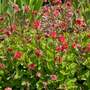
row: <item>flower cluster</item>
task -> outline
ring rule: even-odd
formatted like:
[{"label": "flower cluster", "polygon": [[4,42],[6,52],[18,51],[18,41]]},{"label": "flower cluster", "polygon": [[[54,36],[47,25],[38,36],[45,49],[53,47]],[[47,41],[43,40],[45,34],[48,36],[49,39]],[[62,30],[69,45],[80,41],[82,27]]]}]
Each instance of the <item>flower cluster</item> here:
[{"label": "flower cluster", "polygon": [[84,15],[86,10],[87,13],[89,6],[85,7],[84,6],[88,4],[83,0],[75,0],[77,1],[69,0],[25,0],[27,1],[19,0],[14,0],[14,2],[10,1],[8,4],[7,9],[8,7],[7,11],[3,12],[0,16],[0,39],[1,41],[3,34],[6,38],[1,42],[0,43],[0,51],[1,49],[0,56],[0,90],[89,90],[90,86],[89,83],[90,73],[90,29],[88,23],[87,17]]}]

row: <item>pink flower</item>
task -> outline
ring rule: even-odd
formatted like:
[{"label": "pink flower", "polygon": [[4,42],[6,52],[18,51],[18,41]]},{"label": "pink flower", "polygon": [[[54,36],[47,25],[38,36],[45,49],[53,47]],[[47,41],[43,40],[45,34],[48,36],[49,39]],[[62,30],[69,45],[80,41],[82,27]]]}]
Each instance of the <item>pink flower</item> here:
[{"label": "pink flower", "polygon": [[48,6],[44,6],[43,9],[44,12],[48,12],[49,11],[49,7]]},{"label": "pink flower", "polygon": [[55,17],[59,16],[59,10],[55,9],[57,10],[53,10],[55,11],[53,13]]},{"label": "pink flower", "polygon": [[54,75],[50,75],[51,80],[55,81],[56,79],[57,81],[57,76],[53,74]]},{"label": "pink flower", "polygon": [[47,32],[44,33],[46,38],[50,36],[51,35]]},{"label": "pink flower", "polygon": [[30,9],[28,5],[25,5],[24,7],[24,11],[25,13],[29,13]]},{"label": "pink flower", "polygon": [[62,0],[56,0],[57,3],[60,4],[62,3]]},{"label": "pink flower", "polygon": [[33,64],[29,64],[28,67],[29,70],[34,70],[36,66],[36,64],[32,63]]},{"label": "pink flower", "polygon": [[16,14],[17,13],[19,12],[19,6],[18,5],[14,3],[13,6],[12,6]]},{"label": "pink flower", "polygon": [[22,52],[18,51],[16,51],[14,55],[14,59],[18,59],[21,58],[22,54]]},{"label": "pink flower", "polygon": [[7,87],[3,90],[12,90],[12,88],[11,87]]},{"label": "pink flower", "polygon": [[10,36],[12,33],[9,31],[5,31],[4,34],[7,34],[5,35]]},{"label": "pink flower", "polygon": [[72,16],[73,16],[73,12],[71,10],[67,12],[66,16],[67,20],[71,20]]},{"label": "pink flower", "polygon": [[54,40],[57,36],[57,33],[54,31],[52,33],[51,31],[51,36]]},{"label": "pink flower", "polygon": [[70,9],[72,5],[70,1],[67,1],[66,4],[66,8]]},{"label": "pink flower", "polygon": [[35,29],[40,29],[41,27],[41,21],[37,20],[33,22],[35,23],[33,24]]}]

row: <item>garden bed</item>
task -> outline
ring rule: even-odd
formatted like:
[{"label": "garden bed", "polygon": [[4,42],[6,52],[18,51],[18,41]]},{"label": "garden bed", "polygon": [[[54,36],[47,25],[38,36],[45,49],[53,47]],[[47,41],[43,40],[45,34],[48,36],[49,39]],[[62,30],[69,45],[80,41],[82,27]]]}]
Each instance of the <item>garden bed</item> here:
[{"label": "garden bed", "polygon": [[[90,7],[89,0],[56,0],[52,0],[48,2],[44,0],[45,4],[44,5],[42,0],[0,0],[0,90],[90,90],[90,15]],[[63,3],[61,2],[64,1]]]}]

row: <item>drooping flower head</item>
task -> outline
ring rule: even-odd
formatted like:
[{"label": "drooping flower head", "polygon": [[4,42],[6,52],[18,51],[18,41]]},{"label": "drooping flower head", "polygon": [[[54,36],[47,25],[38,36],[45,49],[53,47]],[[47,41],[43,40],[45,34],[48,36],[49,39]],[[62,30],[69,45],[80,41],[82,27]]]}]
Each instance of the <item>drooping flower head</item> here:
[{"label": "drooping flower head", "polygon": [[33,25],[35,29],[40,29],[41,27],[41,21],[37,20],[35,20],[33,24]]},{"label": "drooping flower head", "polygon": [[20,51],[16,51],[14,54],[14,59],[18,59],[21,58],[22,54],[22,52]]},{"label": "drooping flower head", "polygon": [[14,3],[12,6],[14,10],[15,13],[18,13],[20,9],[19,8],[18,4]]},{"label": "drooping flower head", "polygon": [[50,75],[51,80],[53,80],[53,81],[57,80],[57,76],[55,74],[51,74],[53,75]]}]

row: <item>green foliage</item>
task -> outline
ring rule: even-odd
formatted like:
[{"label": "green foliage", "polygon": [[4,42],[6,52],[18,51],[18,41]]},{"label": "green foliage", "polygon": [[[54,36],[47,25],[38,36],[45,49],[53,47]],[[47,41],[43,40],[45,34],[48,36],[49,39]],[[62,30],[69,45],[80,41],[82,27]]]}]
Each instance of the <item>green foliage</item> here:
[{"label": "green foliage", "polygon": [[[4,16],[4,23],[1,19],[0,22],[0,35],[5,36],[5,40],[1,41],[0,40],[0,90],[4,90],[6,87],[10,87],[14,90],[66,90],[89,90],[90,88],[90,44],[90,35],[90,31],[88,30],[90,25],[90,5],[88,0],[80,0],[80,3],[78,3],[78,0],[73,0],[73,10],[71,9],[74,12],[70,22],[67,23],[67,27],[68,27],[66,31],[61,29],[55,29],[56,33],[57,33],[56,38],[52,38],[51,31],[53,31],[52,28],[48,28],[51,29],[47,33],[48,34],[49,32],[51,33],[47,36],[45,32],[38,28],[35,28],[34,23],[38,20],[39,21],[43,19],[42,15],[43,11],[42,8],[43,0],[0,0],[0,16]],[[60,18],[60,22],[65,19],[68,9],[64,7],[67,4],[63,4],[62,7],[62,11],[60,12],[61,16],[57,17],[54,17],[53,12],[52,13],[49,9],[49,13],[52,17],[54,19]],[[85,24],[86,24],[85,28],[79,27],[76,25],[75,20],[81,17],[85,18]],[[15,13],[13,8],[12,5],[15,4],[19,6],[19,12]],[[24,5],[28,5],[30,9],[29,13],[24,12]],[[60,48],[60,51],[56,50],[57,45],[58,46],[66,46],[63,44],[68,44],[68,48],[64,47]],[[65,36],[65,43],[62,37],[63,42],[59,40],[59,38],[60,34],[61,36]],[[12,27],[10,26],[14,23],[16,25],[16,29],[14,32]],[[80,7],[80,14],[75,13]],[[9,31],[10,29],[10,36],[9,34],[8,36],[9,32],[7,34],[3,31]],[[39,26],[39,23],[37,21],[36,26],[40,27]],[[76,46],[72,46],[73,44],[74,42]],[[34,14],[33,13],[34,11],[38,12]],[[48,26],[51,21],[48,21]],[[66,23],[66,19],[65,21],[64,25]],[[75,32],[74,29],[78,31]],[[48,4],[47,7],[48,5],[50,9],[50,7]],[[15,30],[15,25],[14,28]],[[45,30],[47,29],[46,27]],[[0,39],[1,40],[1,36]]]}]

